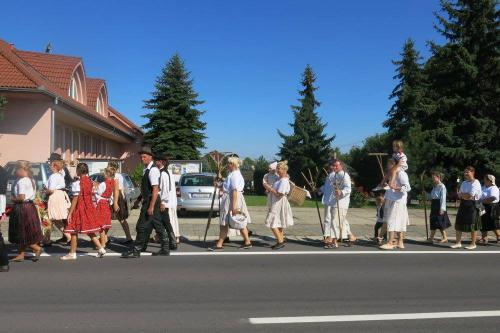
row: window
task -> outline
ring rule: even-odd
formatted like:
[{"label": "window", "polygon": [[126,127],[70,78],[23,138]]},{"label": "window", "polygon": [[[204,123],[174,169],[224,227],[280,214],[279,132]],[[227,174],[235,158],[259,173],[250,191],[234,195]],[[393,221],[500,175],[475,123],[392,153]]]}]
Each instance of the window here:
[{"label": "window", "polygon": [[83,103],[82,83],[78,71],[75,71],[70,83],[68,94],[70,97],[79,102]]},{"label": "window", "polygon": [[103,97],[102,92],[100,92],[98,97],[96,105],[96,110],[98,114],[104,115],[105,106],[104,102],[104,98]]}]

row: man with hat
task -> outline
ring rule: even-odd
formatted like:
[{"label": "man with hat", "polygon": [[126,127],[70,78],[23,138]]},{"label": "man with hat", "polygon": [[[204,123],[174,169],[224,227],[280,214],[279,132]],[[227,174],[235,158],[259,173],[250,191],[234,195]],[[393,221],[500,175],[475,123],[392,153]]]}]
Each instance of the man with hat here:
[{"label": "man with hat", "polygon": [[136,239],[132,249],[122,254],[122,258],[139,258],[142,250],[146,250],[151,233],[154,228],[159,238],[161,246],[161,250],[153,255],[169,255],[168,244],[168,237],[165,229],[161,221],[160,207],[161,201],[159,195],[159,189],[160,171],[154,164],[153,157],[153,153],[150,147],[144,147],[139,153],[144,168],[141,183],[141,189],[142,205],[138,221],[136,225]]},{"label": "man with hat", "polygon": [[160,171],[160,178],[159,182],[160,192],[159,194],[161,202],[160,207],[160,211],[163,225],[167,232],[170,250],[177,250],[176,236],[171,221],[170,212],[170,208],[174,207],[175,202],[176,196],[175,183],[173,177],[168,170],[168,157],[163,154],[156,154],[155,159],[156,165]]}]

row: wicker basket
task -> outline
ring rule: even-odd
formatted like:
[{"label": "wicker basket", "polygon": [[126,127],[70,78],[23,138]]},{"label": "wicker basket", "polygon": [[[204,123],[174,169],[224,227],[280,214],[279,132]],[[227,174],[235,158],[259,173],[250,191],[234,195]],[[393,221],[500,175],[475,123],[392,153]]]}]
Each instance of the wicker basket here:
[{"label": "wicker basket", "polygon": [[295,185],[294,183],[290,182],[290,191],[287,197],[289,202],[293,204],[298,206],[302,206],[304,203],[307,194],[307,190],[306,190]]}]

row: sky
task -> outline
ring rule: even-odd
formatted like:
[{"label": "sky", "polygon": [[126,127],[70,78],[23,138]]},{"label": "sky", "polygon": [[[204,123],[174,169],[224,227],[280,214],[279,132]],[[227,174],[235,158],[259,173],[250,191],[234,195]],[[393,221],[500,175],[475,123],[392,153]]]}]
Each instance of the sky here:
[{"label": "sky", "polygon": [[355,145],[360,146],[366,137],[384,131],[382,124],[392,103],[388,97],[396,83],[393,79],[395,67],[390,60],[398,59],[406,38],[413,38],[424,59],[429,55],[427,40],[443,41],[433,27],[436,22],[434,12],[439,10],[439,0],[343,0],[251,0],[137,0],[37,1],[19,0],[3,2],[0,7],[0,38],[15,45],[18,49],[42,52],[50,40],[53,54],[82,56],[87,76],[106,79],[110,104],[139,125],[145,124],[143,102],[151,96],[156,78],[171,56],[177,52],[184,60],[194,82],[194,88],[205,103],[200,107],[205,113],[201,119],[207,123],[205,152],[215,150],[237,152],[240,156],[273,158],[282,142],[276,130],[289,134],[293,116],[290,106],[297,103],[301,75],[306,65],[310,63],[317,76],[317,98],[322,104],[317,110],[322,120],[327,123],[326,134],[337,136],[332,145],[345,152]]}]

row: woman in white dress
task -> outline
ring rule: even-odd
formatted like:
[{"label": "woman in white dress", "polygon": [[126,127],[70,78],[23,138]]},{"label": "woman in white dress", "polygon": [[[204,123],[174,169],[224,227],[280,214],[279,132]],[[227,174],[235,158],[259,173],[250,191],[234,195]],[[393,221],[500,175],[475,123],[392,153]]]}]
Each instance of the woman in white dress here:
[{"label": "woman in white dress", "polygon": [[[407,208],[407,194],[411,189],[408,176],[404,170],[400,169],[396,173],[394,182],[391,182],[388,189],[385,194],[384,219],[387,225],[388,235],[388,242],[380,247],[382,250],[391,250],[396,247],[404,250],[404,234],[406,231],[409,220]],[[396,164],[395,160],[391,159],[388,162],[388,169],[393,168]],[[396,233],[398,236],[397,245],[394,245]]]},{"label": "woman in white dress", "polygon": [[273,186],[275,182],[277,182],[278,181],[280,177],[276,174],[276,171],[278,163],[274,162],[269,165],[268,173],[265,174],[263,178],[263,185],[266,190],[267,194],[267,204],[268,210],[271,206],[272,202],[272,196],[271,192],[268,191],[268,188]]},{"label": "woman in white dress", "polygon": [[290,183],[288,173],[288,165],[286,161],[277,163],[277,173],[280,178],[271,186],[265,184],[267,190],[271,197],[271,204],[266,219],[266,226],[270,228],[276,238],[276,244],[272,246],[272,249],[279,250],[285,246],[284,237],[284,229],[294,224],[291,207],[288,201],[287,196],[290,191]]},{"label": "woman in white dress", "polygon": [[[230,216],[240,213],[247,217],[247,224],[251,223],[250,217],[243,194],[243,191],[245,183],[242,175],[239,169],[242,161],[237,157],[230,157],[227,164],[229,173],[224,181],[220,190],[222,194],[220,208],[220,231],[219,238],[214,247],[207,249],[211,251],[223,251],[223,244],[229,230],[229,220]],[[239,249],[250,249],[252,246],[249,236],[247,226],[239,230],[244,240],[244,244]]]}]

